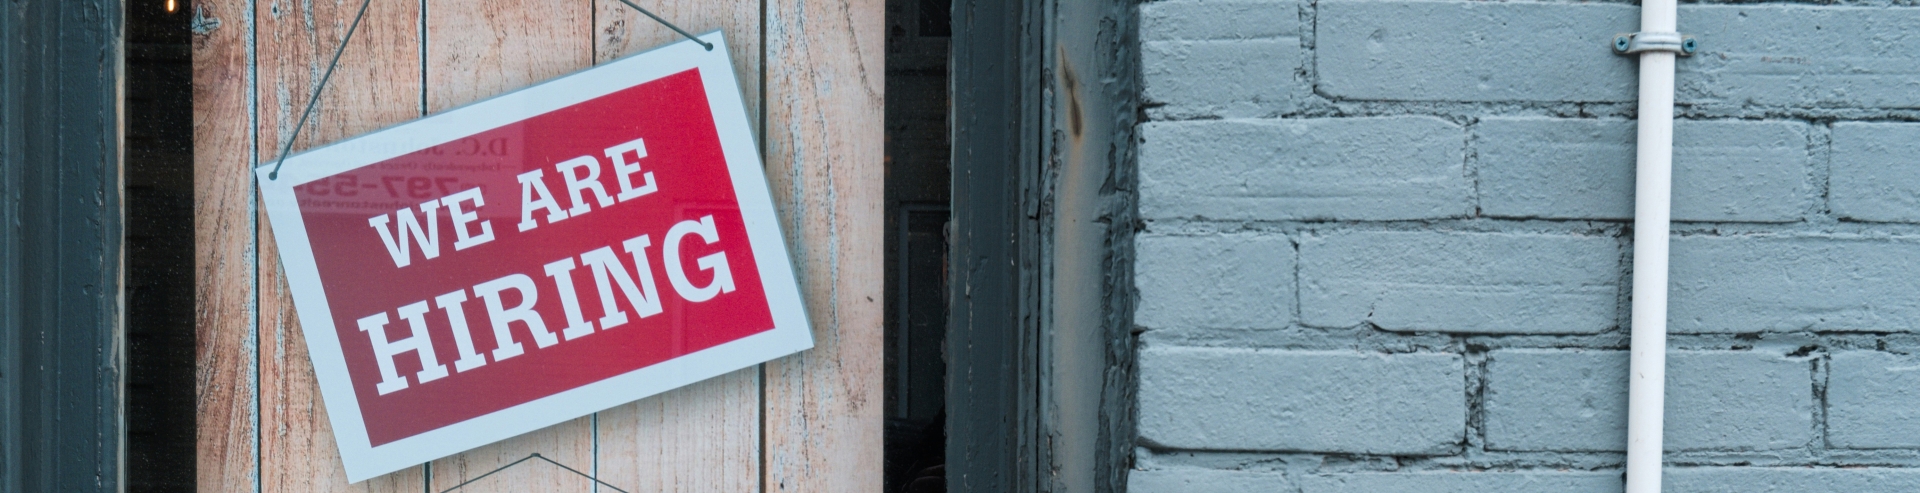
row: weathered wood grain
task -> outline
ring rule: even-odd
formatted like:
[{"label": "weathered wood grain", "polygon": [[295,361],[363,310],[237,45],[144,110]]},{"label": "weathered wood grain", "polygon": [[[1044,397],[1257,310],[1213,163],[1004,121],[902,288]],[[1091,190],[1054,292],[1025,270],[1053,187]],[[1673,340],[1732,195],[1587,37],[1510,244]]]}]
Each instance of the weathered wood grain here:
[{"label": "weathered wood grain", "polygon": [[509,2],[477,2],[462,0],[427,0],[427,99],[429,112],[438,112],[528,86],[589,67],[593,61],[592,6],[587,0],[532,0]]},{"label": "weathered wood grain", "polygon": [[884,2],[880,0],[768,0],[766,13],[767,135],[765,142],[770,182],[801,277],[800,282],[816,337],[816,348],[766,364],[766,488],[770,491],[875,491],[882,482],[882,323]]},{"label": "weathered wood grain", "polygon": [[[750,123],[759,135],[761,103],[761,12],[759,2],[739,1],[712,2],[706,1],[655,2],[637,2],[690,33],[700,35],[720,29],[726,37]],[[595,62],[602,63],[686,39],[680,35],[639,13],[617,0],[595,0]]]},{"label": "weathered wood grain", "polygon": [[591,417],[582,417],[432,462],[430,491],[443,491],[470,480],[479,479],[461,488],[460,492],[592,492],[591,480],[537,459],[531,460],[482,478],[487,473],[536,453],[572,468],[592,475],[593,446]]},{"label": "weathered wood grain", "polygon": [[202,0],[193,6],[202,26],[192,37],[195,172],[194,177],[196,332],[196,483],[200,492],[254,491],[256,470],[254,442],[257,394],[254,325],[255,272],[254,199],[250,167],[254,133],[251,126],[251,80],[246,49],[251,42],[247,0]]},{"label": "weathered wood grain", "polygon": [[[593,4],[584,0],[539,0],[479,3],[454,0],[427,0],[426,99],[429,113],[443,111],[587,68],[593,62]],[[432,462],[433,489],[438,492],[536,452],[562,464],[591,473],[593,460],[593,428],[591,418],[581,418]],[[460,491],[590,491],[590,482],[545,463],[529,463],[501,472],[466,487]]]},{"label": "weathered wood grain", "polygon": [[[759,367],[742,370],[599,413],[598,454],[600,474],[608,483],[635,491],[753,491],[758,489],[761,429]],[[760,102],[760,10],[758,2],[652,2],[647,8],[695,35],[718,29],[724,32],[751,124],[758,128]],[[616,0],[596,0],[595,29],[595,62],[605,62],[685,39],[678,34]]]},{"label": "weathered wood grain", "polygon": [[[261,427],[260,480],[263,491],[422,491],[423,468],[415,467],[353,485],[347,482],[284,277],[267,218],[262,210],[258,218],[259,354]],[[420,5],[414,2],[374,2],[341,58],[320,101],[294,147],[295,152],[419,117],[421,104]],[[275,160],[360,6],[358,2],[311,2],[259,1],[255,15],[258,25],[256,44],[258,78],[259,161]]]},{"label": "weathered wood grain", "polygon": [[[280,266],[271,236],[263,230],[261,268],[263,283],[261,287],[261,423],[262,427],[260,481],[264,492],[340,492],[351,491],[407,493],[423,491],[423,467],[415,466],[355,484],[348,484],[333,434],[307,354],[307,345],[297,320],[284,277],[278,274]],[[263,213],[260,219],[264,226],[266,218]]]},{"label": "weathered wood grain", "polygon": [[599,413],[599,471],[604,481],[630,491],[717,491],[746,492],[758,489],[760,452],[760,420],[759,367],[751,367]]}]

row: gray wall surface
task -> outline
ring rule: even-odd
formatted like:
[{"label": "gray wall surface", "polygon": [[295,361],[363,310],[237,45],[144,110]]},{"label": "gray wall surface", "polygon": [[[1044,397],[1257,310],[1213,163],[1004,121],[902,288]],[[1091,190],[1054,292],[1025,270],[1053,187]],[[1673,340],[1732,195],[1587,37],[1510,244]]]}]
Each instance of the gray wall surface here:
[{"label": "gray wall surface", "polygon": [[[1139,352],[1138,448],[1129,486],[1134,492],[1618,492],[1623,486],[1633,201],[1636,62],[1608,50],[1613,34],[1637,30],[1639,6],[1622,1],[1156,0],[1139,6],[1145,117],[1140,129],[1137,264]],[[1834,491],[1861,493],[1920,491],[1920,5],[1908,0],[1847,0],[1836,2],[1686,4],[1679,11],[1680,31],[1699,37],[1701,52],[1678,62],[1666,436],[1667,492]]]}]

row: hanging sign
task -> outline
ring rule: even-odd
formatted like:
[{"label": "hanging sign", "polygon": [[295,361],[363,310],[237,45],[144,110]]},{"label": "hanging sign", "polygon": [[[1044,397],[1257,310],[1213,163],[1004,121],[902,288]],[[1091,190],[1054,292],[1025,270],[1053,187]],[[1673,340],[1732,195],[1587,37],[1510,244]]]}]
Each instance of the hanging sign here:
[{"label": "hanging sign", "polygon": [[724,40],[718,32],[703,36],[714,48],[684,41],[444,113],[289,157],[275,180],[268,165],[256,170],[263,199],[347,476],[355,482],[511,437],[809,348],[811,334]]}]

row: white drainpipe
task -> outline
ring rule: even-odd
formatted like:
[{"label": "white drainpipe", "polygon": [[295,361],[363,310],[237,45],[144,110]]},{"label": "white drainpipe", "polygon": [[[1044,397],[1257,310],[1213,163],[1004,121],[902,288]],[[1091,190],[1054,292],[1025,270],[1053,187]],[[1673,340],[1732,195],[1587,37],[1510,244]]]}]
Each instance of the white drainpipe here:
[{"label": "white drainpipe", "polygon": [[1641,32],[1615,38],[1615,48],[1619,53],[1639,55],[1639,92],[1631,331],[1631,347],[1626,486],[1626,493],[1658,493],[1661,489],[1663,441],[1665,352],[1666,348],[1673,105],[1676,56],[1691,55],[1695,46],[1692,39],[1677,34],[1676,0],[1642,0]]}]

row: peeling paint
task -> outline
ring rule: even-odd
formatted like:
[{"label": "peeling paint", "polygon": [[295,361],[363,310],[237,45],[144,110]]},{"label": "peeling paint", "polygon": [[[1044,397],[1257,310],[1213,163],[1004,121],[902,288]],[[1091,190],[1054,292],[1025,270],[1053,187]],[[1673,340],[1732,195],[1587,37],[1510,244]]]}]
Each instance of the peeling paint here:
[{"label": "peeling paint", "polygon": [[192,34],[200,36],[205,36],[210,34],[221,26],[221,20],[216,17],[209,16],[205,5],[196,4],[193,9],[194,13],[193,17],[190,21],[190,27]]}]

